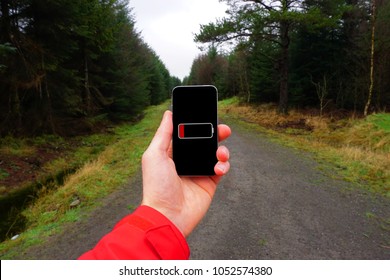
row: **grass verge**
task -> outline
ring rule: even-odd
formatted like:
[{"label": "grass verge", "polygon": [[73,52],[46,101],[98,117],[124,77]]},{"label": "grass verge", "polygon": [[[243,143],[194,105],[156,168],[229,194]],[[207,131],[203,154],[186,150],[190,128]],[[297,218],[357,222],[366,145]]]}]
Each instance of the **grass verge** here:
[{"label": "grass verge", "polygon": [[[40,192],[39,198],[22,213],[27,223],[27,229],[15,240],[6,240],[0,244],[0,259],[11,259],[19,255],[29,247],[45,240],[45,238],[61,231],[65,224],[79,220],[86,213],[97,206],[100,200],[127,182],[132,175],[139,169],[142,155],[147,147],[159,124],[162,114],[169,105],[165,103],[158,106],[152,106],[145,111],[145,117],[139,123],[131,125],[122,125],[113,129],[111,137],[115,139],[98,154],[94,160],[89,161],[73,174],[66,178],[63,185],[53,190],[43,187]],[[94,148],[93,136],[88,136],[85,141],[90,141],[90,149]],[[75,151],[82,155],[73,155],[78,158],[82,157],[86,151]],[[78,201],[77,206],[72,203]]]},{"label": "grass verge", "polygon": [[385,113],[372,115],[366,118],[341,118],[337,119],[331,116],[325,116],[321,117],[314,113],[291,110],[287,116],[276,114],[276,106],[271,104],[253,105],[241,104],[237,98],[220,101],[219,106],[222,118],[240,122],[252,127],[259,128],[278,139],[286,145],[311,152],[327,166],[331,166],[332,173],[335,169],[338,177],[354,183],[371,192],[378,193],[384,196],[390,197],[390,115]]}]

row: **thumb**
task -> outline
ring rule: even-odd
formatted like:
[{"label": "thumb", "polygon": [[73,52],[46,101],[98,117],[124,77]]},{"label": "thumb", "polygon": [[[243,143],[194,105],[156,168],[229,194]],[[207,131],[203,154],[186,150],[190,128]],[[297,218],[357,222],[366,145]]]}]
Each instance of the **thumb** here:
[{"label": "thumb", "polygon": [[150,148],[157,151],[163,152],[167,152],[170,146],[170,145],[172,138],[173,127],[172,120],[172,112],[171,112],[167,110],[164,114],[162,120],[158,129],[151,143],[149,148]]}]

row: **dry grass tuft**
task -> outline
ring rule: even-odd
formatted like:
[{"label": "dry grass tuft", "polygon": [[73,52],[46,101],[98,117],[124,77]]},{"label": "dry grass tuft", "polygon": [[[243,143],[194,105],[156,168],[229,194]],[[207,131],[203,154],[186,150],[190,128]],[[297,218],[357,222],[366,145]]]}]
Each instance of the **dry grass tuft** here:
[{"label": "dry grass tuft", "polygon": [[2,139],[1,138],[0,149],[0,154],[12,156],[18,156],[22,157],[34,155],[37,153],[36,148],[33,146],[28,144],[25,140],[21,139],[17,139],[12,137],[6,137]]}]

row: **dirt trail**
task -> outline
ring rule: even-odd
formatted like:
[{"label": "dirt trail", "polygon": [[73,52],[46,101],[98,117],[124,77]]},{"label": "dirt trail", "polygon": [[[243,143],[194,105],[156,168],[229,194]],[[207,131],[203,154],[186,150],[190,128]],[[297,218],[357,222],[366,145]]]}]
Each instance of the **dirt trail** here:
[{"label": "dirt trail", "polygon": [[318,164],[307,154],[290,149],[271,142],[263,135],[237,127],[233,127],[234,134],[227,141],[226,145],[230,148],[232,169],[219,188],[211,208],[206,217],[189,239],[193,259],[390,259],[390,232],[381,229],[377,222],[379,218],[390,218],[390,204],[388,199],[374,198],[356,190],[350,190],[350,185],[341,181],[331,179],[319,171]]},{"label": "dirt trail", "polygon": [[[390,219],[390,200],[369,195],[350,187],[348,183],[330,178],[319,171],[317,163],[307,154],[290,149],[269,141],[264,135],[233,125],[233,135],[225,142],[231,152],[231,171],[220,184],[211,208],[206,217],[188,239],[192,259],[390,259],[390,232],[381,228],[381,219]],[[128,206],[136,206],[141,198],[141,172],[126,186],[106,199],[101,207],[91,214],[89,218],[69,226],[64,234],[54,236],[43,245],[33,248],[18,258],[26,259],[73,259],[92,247],[118,220],[129,212]]]}]

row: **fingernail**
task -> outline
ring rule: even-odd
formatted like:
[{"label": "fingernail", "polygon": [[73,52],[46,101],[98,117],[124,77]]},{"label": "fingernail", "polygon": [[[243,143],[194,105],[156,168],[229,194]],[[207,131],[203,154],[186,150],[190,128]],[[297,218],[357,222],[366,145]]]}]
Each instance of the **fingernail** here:
[{"label": "fingernail", "polygon": [[221,171],[224,172],[225,172],[226,167],[225,166],[224,164],[218,164],[217,168]]}]

